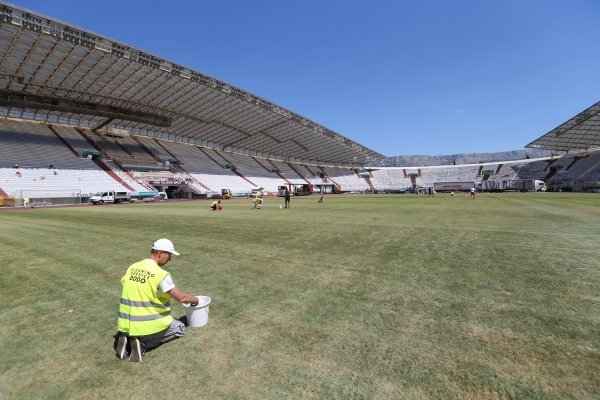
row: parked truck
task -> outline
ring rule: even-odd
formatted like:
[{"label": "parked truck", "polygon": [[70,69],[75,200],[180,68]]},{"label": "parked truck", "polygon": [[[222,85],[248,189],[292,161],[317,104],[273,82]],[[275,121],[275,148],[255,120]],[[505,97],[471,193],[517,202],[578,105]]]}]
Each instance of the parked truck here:
[{"label": "parked truck", "polygon": [[127,192],[106,191],[104,192],[99,192],[90,198],[90,203],[95,204],[106,204],[113,203],[115,204],[123,202],[127,202],[131,201],[131,194]]},{"label": "parked truck", "polygon": [[435,191],[440,192],[445,192],[470,191],[472,187],[478,188],[479,185],[473,181],[464,181],[462,182],[434,182],[433,187]]},{"label": "parked truck", "polygon": [[523,192],[531,191],[538,192],[546,191],[546,189],[544,181],[533,179],[528,179],[524,180],[519,180],[505,181],[505,185],[504,190],[513,190]]},{"label": "parked truck", "polygon": [[527,179],[523,180],[515,180],[493,181],[484,181],[484,190],[492,192],[515,191],[525,192],[529,191],[542,192],[547,190],[544,181],[540,180],[532,179]]}]

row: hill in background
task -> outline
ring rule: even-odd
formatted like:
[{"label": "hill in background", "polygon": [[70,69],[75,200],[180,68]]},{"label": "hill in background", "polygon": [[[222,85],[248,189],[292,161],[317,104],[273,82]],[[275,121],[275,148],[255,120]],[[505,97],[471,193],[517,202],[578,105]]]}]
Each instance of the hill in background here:
[{"label": "hill in background", "polygon": [[376,165],[374,166],[397,167],[405,166],[408,167],[433,166],[460,164],[471,164],[483,162],[493,162],[517,160],[531,158],[548,157],[552,155],[551,151],[532,149],[525,149],[523,150],[518,150],[490,153],[466,153],[450,155],[405,155],[388,157],[383,160],[383,165]]}]

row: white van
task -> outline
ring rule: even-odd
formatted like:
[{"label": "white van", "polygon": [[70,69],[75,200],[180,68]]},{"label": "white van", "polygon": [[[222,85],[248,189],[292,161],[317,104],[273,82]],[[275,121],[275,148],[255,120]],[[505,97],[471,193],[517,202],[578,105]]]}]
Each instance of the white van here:
[{"label": "white van", "polygon": [[91,204],[106,204],[115,203],[126,202],[131,200],[131,195],[126,192],[122,192],[107,191],[103,192],[99,192],[92,196],[89,200]]}]

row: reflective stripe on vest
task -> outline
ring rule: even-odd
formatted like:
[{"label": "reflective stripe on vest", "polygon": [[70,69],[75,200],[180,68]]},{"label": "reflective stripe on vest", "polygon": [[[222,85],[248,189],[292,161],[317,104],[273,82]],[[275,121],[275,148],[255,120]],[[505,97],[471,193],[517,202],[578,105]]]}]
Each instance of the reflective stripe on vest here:
[{"label": "reflective stripe on vest", "polygon": [[126,305],[133,307],[148,307],[161,308],[165,309],[170,307],[170,301],[168,301],[164,304],[160,303],[159,304],[150,302],[136,301],[129,300],[127,299],[121,298],[120,303]]},{"label": "reflective stripe on vest", "polygon": [[137,321],[135,322],[144,321],[149,321],[158,319],[168,315],[170,315],[170,311],[165,311],[165,312],[158,314],[143,316],[133,316],[129,314],[121,313],[120,311],[119,316],[119,318],[122,318],[131,321]]}]

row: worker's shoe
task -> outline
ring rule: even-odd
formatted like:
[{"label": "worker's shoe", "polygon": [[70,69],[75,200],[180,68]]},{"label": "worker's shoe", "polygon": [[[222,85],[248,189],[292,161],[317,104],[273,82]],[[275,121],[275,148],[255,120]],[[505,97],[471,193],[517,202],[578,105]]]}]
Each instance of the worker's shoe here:
[{"label": "worker's shoe", "polygon": [[131,341],[131,353],[128,359],[132,362],[141,362],[143,358],[143,352],[144,346],[141,341],[137,338],[133,338]]},{"label": "worker's shoe", "polygon": [[128,337],[126,336],[119,336],[116,348],[115,349],[118,358],[122,360],[126,359],[129,355],[127,351],[127,347]]}]

